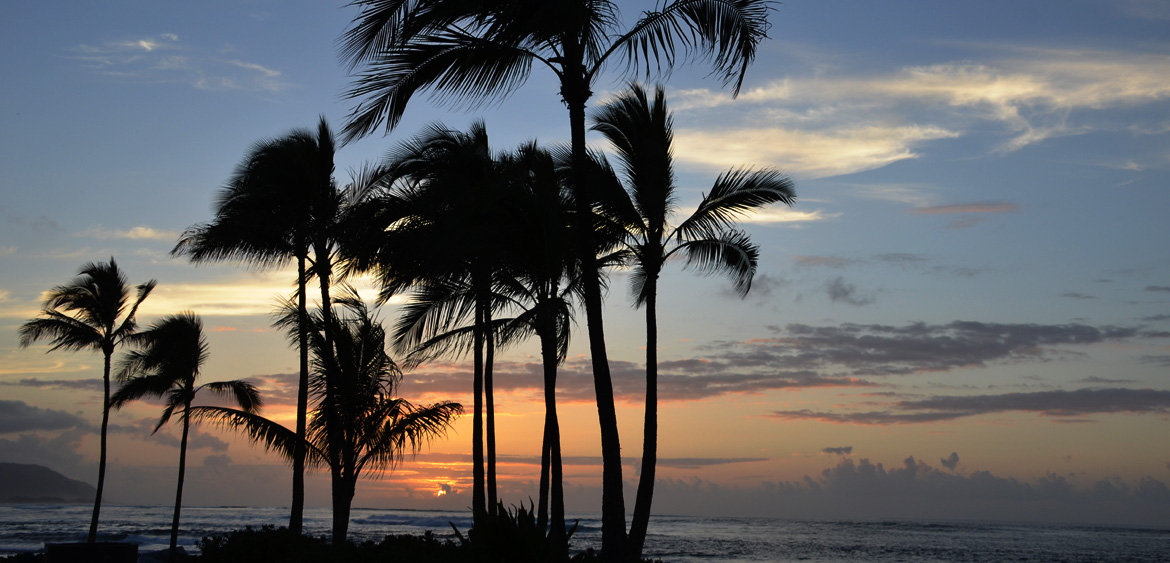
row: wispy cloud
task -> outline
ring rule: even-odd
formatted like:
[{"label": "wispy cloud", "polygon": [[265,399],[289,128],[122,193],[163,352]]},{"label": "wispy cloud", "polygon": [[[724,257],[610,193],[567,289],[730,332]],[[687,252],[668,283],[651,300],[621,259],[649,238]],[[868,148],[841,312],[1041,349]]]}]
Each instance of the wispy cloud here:
[{"label": "wispy cloud", "polygon": [[1019,206],[1015,204],[1003,202],[981,202],[977,203],[957,204],[923,207],[916,208],[911,211],[916,214],[936,215],[939,214],[992,214],[1013,212],[1018,210]]},{"label": "wispy cloud", "polygon": [[935,126],[863,125],[819,131],[802,130],[791,128],[759,128],[721,131],[688,129],[677,130],[675,136],[675,156],[682,163],[699,164],[716,170],[746,164],[777,167],[807,179],[848,174],[882,167],[901,160],[916,158],[915,147],[927,141],[958,137],[960,133]]},{"label": "wispy cloud", "polygon": [[99,226],[81,232],[77,235],[87,238],[109,239],[148,240],[171,241],[176,241],[179,235],[177,232],[160,230],[147,226],[136,226],[126,230],[104,228]]},{"label": "wispy cloud", "polygon": [[107,75],[147,82],[185,83],[197,89],[214,91],[237,90],[267,92],[280,92],[291,86],[284,78],[282,72],[258,63],[235,59],[226,59],[210,50],[182,42],[176,34],[164,33],[158,35],[121,40],[98,44],[83,44],[72,49],[75,58],[90,69]]},{"label": "wispy cloud", "polygon": [[942,396],[910,401],[899,401],[882,410],[821,412],[809,410],[785,410],[772,412],[771,417],[784,420],[798,420],[809,419],[832,423],[868,425],[910,424],[946,421],[975,416],[1008,412],[1029,412],[1052,418],[1080,417],[1103,414],[1170,414],[1170,391],[1120,388],[1104,389],[1087,388],[1074,391],[1049,391],[992,395]]},{"label": "wispy cloud", "polygon": [[[1170,54],[1159,52],[1125,52],[1104,50],[985,46],[986,62],[954,61],[875,72],[868,69],[853,74],[790,76],[743,92],[734,100],[728,93],[702,89],[673,92],[673,102],[683,124],[693,114],[718,125],[702,132],[682,128],[678,134],[680,160],[719,168],[747,163],[782,167],[804,177],[819,177],[846,174],[880,167],[915,156],[932,142],[958,137],[988,122],[1000,124],[1002,133],[988,152],[1008,153],[1053,137],[1084,133],[1102,124],[1078,121],[1081,112],[1133,107],[1170,100]],[[1118,122],[1107,126],[1122,130],[1134,123]]]}]

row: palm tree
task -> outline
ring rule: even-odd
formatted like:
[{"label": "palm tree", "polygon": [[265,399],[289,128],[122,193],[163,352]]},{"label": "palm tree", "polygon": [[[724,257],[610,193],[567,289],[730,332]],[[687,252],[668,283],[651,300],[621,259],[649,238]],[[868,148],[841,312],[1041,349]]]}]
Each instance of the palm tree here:
[{"label": "palm tree", "polygon": [[[582,176],[587,165],[585,109],[595,81],[607,62],[624,63],[627,74],[668,70],[680,56],[696,55],[712,63],[715,73],[738,94],[748,65],[754,60],[758,44],[766,38],[770,0],[671,0],[644,14],[630,29],[621,30],[617,2],[597,0],[550,2],[543,0],[514,0],[494,2],[467,0],[352,0],[361,10],[343,39],[342,54],[353,68],[364,66],[348,96],[362,99],[351,113],[343,134],[346,141],[361,137],[382,126],[395,127],[414,93],[428,89],[441,96],[465,97],[472,104],[515,91],[527,79],[534,63],[550,69],[559,81],[561,99],[569,109],[576,208],[583,218],[589,216],[597,198]],[[583,268],[586,317],[601,430],[603,465],[603,559],[614,562],[625,556],[625,511],[622,490],[620,445],[603,329],[601,284],[591,235],[587,230],[579,237],[577,250]]]},{"label": "palm tree", "polygon": [[111,400],[111,406],[117,410],[127,403],[147,396],[164,398],[164,409],[153,432],[165,426],[176,412],[182,424],[178,477],[168,556],[173,560],[176,553],[185,472],[186,452],[191,419],[192,403],[199,391],[205,389],[237,404],[242,412],[254,414],[260,409],[262,402],[255,388],[243,380],[213,382],[196,386],[202,365],[208,356],[208,343],[203,333],[201,320],[190,311],[169,316],[133,338],[139,348],[131,352],[123,362],[119,377],[122,384]]},{"label": "palm tree", "polygon": [[[307,315],[307,285],[311,275],[318,276],[323,303],[328,311],[330,277],[332,272],[332,245],[338,229],[342,197],[333,181],[335,141],[323,116],[316,130],[298,129],[278,138],[259,141],[252,147],[219,194],[214,221],[193,226],[185,231],[171,252],[172,256],[186,256],[193,262],[241,261],[257,268],[277,268],[294,258],[297,262],[297,309],[302,316]],[[306,334],[298,335],[299,361],[296,431],[299,436],[305,436],[307,416],[309,347]],[[302,531],[304,499],[304,450],[293,455],[293,485],[289,529],[298,534]]]},{"label": "palm tree", "polygon": [[48,339],[53,343],[49,351],[91,349],[101,351],[104,357],[103,372],[103,403],[97,485],[87,542],[95,543],[104,486],[107,454],[107,435],[110,405],[110,380],[112,356],[116,347],[136,331],[136,313],[139,306],[157,284],[153,279],[136,287],[136,295],[132,301],[126,277],[112,257],[108,263],[88,263],[82,266],[77,276],[69,284],[55,287],[47,294],[40,316],[25,323],[20,328],[20,347],[27,347],[37,340]]},{"label": "palm tree", "polygon": [[559,420],[556,405],[556,384],[558,367],[567,356],[572,318],[572,302],[580,296],[581,283],[573,248],[572,198],[551,154],[534,143],[526,143],[505,161],[510,170],[508,174],[518,194],[509,210],[505,223],[512,226],[509,238],[514,244],[505,268],[507,274],[500,277],[498,292],[520,312],[515,317],[504,321],[501,338],[505,342],[514,342],[534,333],[539,338],[544,380],[545,417],[541,453],[541,467],[538,508],[538,529],[547,529],[553,560],[567,559],[567,544]]},{"label": "palm tree", "polygon": [[733,229],[734,219],[773,202],[792,205],[796,198],[792,181],[776,170],[735,169],[718,176],[710,192],[705,194],[694,212],[675,226],[668,221],[677,208],[677,196],[672,167],[672,121],[662,88],[657,88],[652,101],[642,86],[635,84],[603,107],[594,118],[593,129],[603,134],[615,150],[626,182],[622,191],[616,177],[610,182],[612,198],[605,198],[607,215],[626,231],[626,253],[633,267],[632,278],[635,307],[645,305],[647,333],[646,354],[646,401],[642,465],[629,538],[630,560],[640,559],[649,519],[655,478],[657,435],[657,284],[665,262],[677,255],[685,257],[686,265],[706,274],[724,274],[732,277],[737,292],[746,296],[757,268],[758,249],[745,232]]},{"label": "palm tree", "polygon": [[[494,402],[492,369],[496,340],[491,329],[496,302],[492,289],[503,249],[500,218],[504,209],[503,184],[483,122],[475,122],[465,134],[436,124],[391,152],[383,168],[377,193],[368,197],[353,216],[364,231],[351,237],[359,244],[347,257],[353,270],[372,271],[380,282],[380,301],[411,288],[414,296],[395,327],[395,349],[400,352],[413,352],[414,363],[444,355],[459,355],[470,350],[473,356],[474,417],[473,422],[473,512],[477,520],[496,511]],[[456,328],[470,324],[470,330]],[[486,473],[484,452],[486,442]]]},{"label": "palm tree", "polygon": [[[345,309],[342,313],[328,316],[334,329],[326,331],[325,316],[320,312],[310,316],[309,332],[314,359],[311,386],[316,404],[311,417],[307,442],[303,444],[313,465],[330,467],[332,477],[333,544],[346,542],[351,507],[358,478],[366,471],[393,469],[401,462],[406,452],[416,453],[432,439],[445,435],[455,417],[463,413],[459,403],[445,402],[416,407],[406,400],[394,397],[402,374],[385,350],[386,334],[379,320],[373,316],[353,290],[346,287],[345,294],[334,301]],[[195,414],[245,431],[254,440],[288,458],[292,457],[298,437],[281,425],[245,411],[206,410]],[[289,308],[280,322],[291,334],[296,332],[299,316],[294,309]],[[334,376],[326,361],[334,361],[340,377]],[[335,347],[333,354],[327,354],[322,348],[328,345]],[[330,429],[329,425],[342,425],[341,429]],[[327,343],[325,332],[332,334]]]}]

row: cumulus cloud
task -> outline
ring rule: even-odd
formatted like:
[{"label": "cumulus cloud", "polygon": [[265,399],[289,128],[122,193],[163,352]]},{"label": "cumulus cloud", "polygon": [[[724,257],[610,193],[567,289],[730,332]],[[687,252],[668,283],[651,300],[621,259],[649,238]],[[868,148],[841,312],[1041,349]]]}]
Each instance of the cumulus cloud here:
[{"label": "cumulus cloud", "polygon": [[0,400],[0,434],[44,430],[52,431],[79,428],[88,428],[88,423],[76,415],[63,411],[51,409],[46,409],[30,405],[22,401]]},{"label": "cumulus cloud", "polygon": [[1106,389],[1087,388],[1073,391],[1050,391],[988,395],[938,396],[925,399],[898,401],[879,410],[819,412],[806,409],[775,411],[770,416],[783,420],[816,420],[833,423],[883,426],[894,424],[909,424],[945,421],[974,416],[1007,412],[1031,412],[1047,417],[1060,419],[1105,414],[1170,414],[1170,391],[1147,389],[1110,388]]}]

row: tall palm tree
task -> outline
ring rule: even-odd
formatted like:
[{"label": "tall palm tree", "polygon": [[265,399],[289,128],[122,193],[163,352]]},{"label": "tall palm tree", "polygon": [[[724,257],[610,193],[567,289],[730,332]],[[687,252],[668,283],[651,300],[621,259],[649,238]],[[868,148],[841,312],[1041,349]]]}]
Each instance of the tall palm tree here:
[{"label": "tall palm tree", "polygon": [[503,184],[483,122],[474,122],[467,132],[453,131],[436,124],[392,151],[383,167],[378,189],[356,210],[353,223],[361,225],[362,232],[351,237],[357,242],[347,259],[354,270],[372,271],[379,281],[381,301],[410,288],[414,295],[395,328],[395,348],[404,354],[423,347],[427,350],[413,355],[416,362],[444,355],[459,355],[470,350],[473,357],[474,416],[472,437],[473,477],[473,512],[476,518],[493,513],[497,507],[495,457],[494,404],[492,368],[496,340],[491,329],[496,303],[492,290],[502,252],[500,217],[505,206],[501,195]]},{"label": "tall palm tree", "polygon": [[108,263],[88,263],[82,266],[77,276],[69,284],[54,287],[45,298],[43,308],[38,318],[27,321],[20,328],[20,347],[27,347],[37,340],[48,339],[53,343],[49,351],[90,349],[102,352],[104,358],[103,371],[103,403],[97,485],[88,536],[88,543],[95,543],[103,493],[107,455],[107,435],[110,405],[110,381],[112,356],[116,348],[135,332],[137,326],[135,317],[138,307],[156,285],[155,279],[138,285],[132,302],[126,277],[112,257]]},{"label": "tall palm tree", "polygon": [[[352,68],[363,67],[347,96],[362,99],[350,115],[343,137],[348,140],[363,136],[382,126],[395,127],[414,93],[428,89],[440,96],[464,97],[472,104],[515,91],[527,79],[534,64],[549,68],[560,82],[559,96],[569,109],[575,198],[579,214],[589,216],[596,198],[582,176],[587,165],[585,109],[597,77],[608,62],[624,63],[627,74],[667,71],[679,57],[695,55],[712,63],[715,73],[738,94],[748,65],[754,60],[759,42],[766,38],[770,0],[670,0],[645,13],[631,28],[621,29],[617,2],[597,0],[550,2],[543,0],[511,0],[492,2],[469,0],[352,0],[361,10],[343,39],[342,54]],[[585,273],[585,307],[601,432],[603,464],[603,559],[614,562],[625,556],[625,511],[622,490],[620,445],[603,327],[601,286],[591,234],[586,229],[576,247]]]},{"label": "tall palm tree", "polygon": [[[279,138],[262,140],[251,148],[218,196],[214,220],[187,229],[171,252],[172,256],[186,256],[193,262],[241,261],[257,268],[277,268],[295,258],[297,265],[297,309],[302,316],[307,316],[307,285],[312,274],[318,277],[323,304],[328,311],[330,277],[332,273],[332,244],[337,234],[342,198],[333,179],[335,143],[327,122],[321,117],[316,131],[298,128]],[[309,347],[306,333],[298,336],[299,360],[296,430],[299,436],[305,436],[307,416]],[[304,499],[304,450],[293,455],[293,484],[289,529],[295,533],[302,531]]]},{"label": "tall palm tree", "polygon": [[242,412],[255,414],[260,409],[262,402],[255,388],[250,384],[241,380],[215,382],[196,385],[203,364],[208,356],[208,343],[203,333],[201,320],[189,311],[165,318],[133,337],[138,348],[130,353],[124,361],[118,377],[122,384],[111,400],[111,406],[117,409],[134,400],[149,396],[164,398],[164,409],[154,429],[156,433],[177,414],[182,425],[177,486],[169,547],[169,556],[172,561],[176,555],[185,471],[186,454],[191,418],[192,403],[199,392],[205,389],[237,404]]},{"label": "tall palm tree", "polygon": [[[343,312],[329,316],[334,329],[326,331],[325,316],[319,312],[310,317],[311,346],[314,358],[311,386],[316,405],[311,416],[308,439],[304,444],[311,464],[329,467],[332,475],[333,541],[337,545],[346,541],[351,507],[359,477],[366,471],[393,469],[401,462],[406,452],[416,453],[432,439],[445,435],[455,417],[462,414],[462,405],[450,401],[417,407],[404,399],[395,397],[401,373],[386,351],[386,334],[380,322],[351,289],[346,288],[344,294],[335,300]],[[282,426],[247,411],[204,410],[195,414],[245,431],[254,440],[286,457],[291,457],[299,437]],[[279,323],[292,333],[296,331],[299,315],[291,307]],[[342,377],[336,377],[326,365],[327,357],[333,358]],[[327,345],[335,347],[328,356],[322,348]],[[327,428],[340,423],[341,429]],[[327,344],[325,332],[332,334]]]},{"label": "tall palm tree", "polygon": [[[655,476],[657,441],[657,326],[656,313],[658,281],[665,263],[676,255],[684,256],[686,265],[703,273],[729,275],[741,296],[748,292],[757,267],[758,249],[745,232],[733,228],[735,219],[772,203],[794,204],[795,196],[792,180],[775,170],[734,169],[720,175],[693,213],[674,226],[668,221],[677,208],[677,195],[672,166],[672,120],[662,88],[657,88],[652,100],[644,88],[636,84],[602,107],[594,118],[593,129],[603,134],[617,153],[626,189],[610,189],[604,206],[609,216],[627,232],[626,251],[633,268],[632,277],[635,306],[646,306],[646,397],[642,466],[629,537],[630,560],[640,559],[650,514]],[[609,186],[619,185],[615,176]]]}]

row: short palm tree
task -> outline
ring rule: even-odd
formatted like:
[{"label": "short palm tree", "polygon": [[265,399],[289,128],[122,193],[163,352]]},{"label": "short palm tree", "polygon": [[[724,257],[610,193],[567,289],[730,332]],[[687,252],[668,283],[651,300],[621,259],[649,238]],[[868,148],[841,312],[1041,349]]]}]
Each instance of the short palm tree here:
[{"label": "short palm tree", "polygon": [[[419,407],[395,396],[402,374],[386,351],[386,334],[381,324],[352,289],[346,287],[335,302],[343,310],[328,317],[334,324],[328,344],[325,337],[325,317],[319,312],[310,316],[309,335],[314,359],[310,388],[316,405],[311,414],[307,441],[303,443],[311,465],[328,467],[331,471],[333,518],[333,543],[338,544],[346,542],[351,507],[359,477],[366,471],[391,470],[399,464],[407,452],[416,453],[433,439],[444,436],[455,418],[462,413],[462,405],[450,401]],[[244,431],[255,441],[291,460],[298,437],[283,426],[252,413],[219,409],[198,411],[194,414]],[[294,335],[297,331],[298,316],[294,308],[286,307],[286,314],[278,324]],[[327,357],[322,347],[334,346],[335,371],[326,368]]]},{"label": "short palm tree", "polygon": [[[621,29],[618,2],[601,0],[550,2],[546,0],[508,0],[493,2],[470,0],[352,0],[361,10],[342,40],[342,55],[353,67],[364,66],[347,96],[361,100],[351,113],[343,136],[350,141],[384,126],[395,127],[415,93],[430,90],[441,98],[463,97],[472,104],[511,93],[526,81],[534,65],[550,69],[559,81],[559,96],[569,111],[575,199],[579,214],[588,217],[597,198],[584,176],[587,163],[585,111],[595,82],[608,62],[624,66],[628,74],[668,71],[679,57],[695,55],[712,64],[715,73],[739,92],[745,73],[768,29],[769,0],[669,0],[656,5],[628,29]],[[603,560],[616,561],[626,557],[625,507],[622,490],[622,463],[613,392],[603,328],[601,282],[591,234],[587,229],[578,241],[576,250],[584,270],[585,309],[601,430],[603,466]]]},{"label": "short palm tree", "polygon": [[[333,245],[340,222],[338,218],[343,199],[333,180],[335,143],[327,122],[322,117],[316,130],[298,129],[278,138],[259,141],[251,148],[218,196],[214,220],[187,228],[170,254],[174,256],[186,256],[193,262],[241,261],[257,268],[279,268],[295,258],[298,267],[297,288],[298,312],[307,316],[307,292],[310,275],[317,274],[323,301],[328,306]],[[300,335],[296,342],[300,353],[296,427],[298,435],[305,436],[307,416],[309,346],[306,335]],[[302,532],[304,493],[304,451],[293,457],[293,484],[289,529],[295,533]]]},{"label": "short palm tree", "polygon": [[103,372],[103,402],[97,487],[88,535],[88,543],[95,543],[104,486],[107,454],[107,435],[111,395],[110,391],[111,361],[115,349],[136,331],[136,315],[139,306],[155,286],[156,282],[151,280],[136,287],[136,294],[133,298],[125,276],[112,257],[108,263],[87,263],[81,268],[77,277],[68,284],[54,287],[45,298],[43,309],[38,317],[23,324],[20,329],[20,347],[27,347],[37,340],[48,339],[53,343],[49,351],[90,349],[101,351],[104,357]]},{"label": "short palm tree", "polygon": [[[118,409],[131,401],[147,397],[163,398],[165,407],[154,431],[155,433],[177,415],[182,425],[177,487],[168,554],[173,561],[176,553],[185,472],[186,452],[194,399],[199,392],[205,389],[237,404],[241,412],[254,414],[260,409],[262,402],[255,388],[250,384],[241,380],[216,382],[196,385],[203,364],[208,356],[208,343],[203,333],[201,320],[193,313],[186,312],[169,316],[133,337],[138,349],[130,352],[123,362],[119,377],[122,384],[111,400],[111,407]],[[214,409],[219,407],[201,407],[205,409]]]},{"label": "short palm tree", "polygon": [[[693,213],[674,226],[668,221],[677,208],[677,195],[672,166],[672,119],[666,104],[664,91],[659,87],[651,98],[645,89],[635,83],[595,114],[593,129],[603,134],[615,150],[625,179],[625,189],[611,189],[605,207],[608,216],[626,232],[625,247],[631,266],[635,306],[645,306],[647,332],[646,353],[646,401],[642,466],[629,537],[629,553],[640,555],[645,540],[655,479],[657,435],[657,326],[656,313],[658,280],[665,263],[674,256],[684,256],[687,266],[707,274],[730,275],[739,294],[747,294],[757,267],[758,249],[745,232],[733,228],[735,219],[774,202],[792,205],[796,198],[792,181],[777,170],[734,169],[719,176]],[[617,186],[617,178],[612,176],[611,186]]]}]

